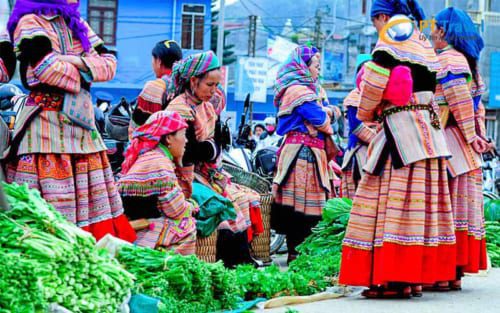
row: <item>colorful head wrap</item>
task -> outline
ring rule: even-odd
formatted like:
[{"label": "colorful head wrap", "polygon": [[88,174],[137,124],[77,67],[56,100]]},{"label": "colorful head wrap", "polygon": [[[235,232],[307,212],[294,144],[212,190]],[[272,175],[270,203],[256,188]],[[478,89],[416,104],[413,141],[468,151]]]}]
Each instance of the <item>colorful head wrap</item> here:
[{"label": "colorful head wrap", "polygon": [[122,166],[122,174],[126,174],[130,169],[137,159],[139,155],[149,151],[157,147],[160,143],[161,137],[188,127],[188,125],[178,112],[164,111],[157,112],[151,115],[145,123],[145,124],[137,128],[132,135],[132,141],[125,154],[125,160]]},{"label": "colorful head wrap", "polygon": [[294,49],[294,50],[284,64],[279,68],[276,82],[274,87],[276,94],[274,101],[275,106],[279,107],[282,98],[287,88],[293,85],[300,85],[310,87],[315,92],[317,92],[317,81],[312,78],[309,68],[307,64],[312,57],[320,51],[316,48],[303,45]]},{"label": "colorful head wrap", "polygon": [[190,77],[198,76],[210,71],[220,68],[220,64],[217,57],[213,51],[208,51],[203,53],[195,54],[191,55],[184,59],[180,61],[175,63],[172,71],[171,82],[169,86],[169,92],[177,95],[181,93],[183,88],[189,81]]},{"label": "colorful head wrap", "polygon": [[380,14],[385,14],[391,17],[395,15],[401,14],[405,15],[409,17],[413,17],[418,23],[426,18],[423,10],[417,1],[418,0],[374,0],[372,4],[371,17],[375,17]]},{"label": "colorful head wrap", "polygon": [[12,38],[15,30],[19,22],[23,16],[28,14],[45,15],[56,14],[62,16],[71,30],[74,37],[80,41],[84,50],[87,52],[91,49],[91,44],[88,38],[88,29],[80,15],[79,10],[79,2],[71,4],[68,4],[67,0],[17,0],[11,14],[8,23],[7,28]]},{"label": "colorful head wrap", "polygon": [[436,17],[436,24],[444,29],[445,35],[445,40],[456,49],[471,58],[478,60],[480,56],[481,51],[484,47],[484,43],[473,22],[467,13],[462,10],[452,7],[450,7],[439,12]]}]

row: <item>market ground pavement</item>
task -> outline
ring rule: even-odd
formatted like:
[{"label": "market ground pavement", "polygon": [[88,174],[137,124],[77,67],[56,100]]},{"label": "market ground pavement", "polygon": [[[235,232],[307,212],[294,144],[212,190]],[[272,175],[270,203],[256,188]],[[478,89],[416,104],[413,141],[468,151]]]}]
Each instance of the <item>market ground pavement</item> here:
[{"label": "market ground pavement", "polygon": [[481,313],[500,312],[500,268],[492,269],[484,276],[470,276],[464,277],[463,284],[463,290],[459,292],[442,292],[424,293],[423,298],[414,298],[407,300],[369,300],[359,296],[347,297],[301,305],[294,305],[277,309],[261,310],[255,310],[255,312],[270,313],[285,313],[288,308],[292,308],[301,313],[328,313],[332,312],[341,313],[443,313],[471,312],[476,313]]}]

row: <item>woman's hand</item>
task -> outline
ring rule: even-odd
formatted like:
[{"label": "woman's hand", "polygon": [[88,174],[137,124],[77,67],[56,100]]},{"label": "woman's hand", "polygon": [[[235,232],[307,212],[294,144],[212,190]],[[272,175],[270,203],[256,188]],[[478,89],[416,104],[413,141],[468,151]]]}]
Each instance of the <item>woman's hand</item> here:
[{"label": "woman's hand", "polygon": [[322,108],[324,112],[326,112],[329,117],[332,118],[334,115],[334,111],[329,107],[324,107]]},{"label": "woman's hand", "polygon": [[477,138],[476,140],[472,142],[472,146],[475,152],[479,153],[480,154],[487,152],[490,148],[490,144],[488,142],[481,138]]}]

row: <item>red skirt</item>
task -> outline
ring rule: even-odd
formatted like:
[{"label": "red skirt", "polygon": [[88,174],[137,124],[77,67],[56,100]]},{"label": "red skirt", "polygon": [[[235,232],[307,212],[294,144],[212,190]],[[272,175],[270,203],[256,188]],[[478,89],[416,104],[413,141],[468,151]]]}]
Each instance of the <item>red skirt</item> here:
[{"label": "red skirt", "polygon": [[464,272],[473,273],[487,269],[487,258],[485,234],[484,221],[483,200],[482,185],[482,169],[478,169],[458,176],[449,180],[451,201],[454,215],[457,242],[457,266],[462,267]]},{"label": "red skirt", "polygon": [[42,197],[71,222],[91,233],[98,240],[107,234],[132,242],[136,239],[136,234],[124,214],[122,202],[115,184],[113,174],[105,152],[78,155],[70,154],[31,154],[19,156],[16,161],[7,164],[7,181],[20,184],[27,183],[29,187],[40,190]]},{"label": "red skirt", "polygon": [[445,161],[440,159],[423,160],[397,170],[393,168],[389,158],[381,176],[366,174],[362,177],[357,190],[344,242],[339,282],[346,285],[363,286],[381,285],[392,282],[399,282],[412,284],[431,283],[455,279],[456,271],[456,251],[452,212],[448,186],[448,179]]}]

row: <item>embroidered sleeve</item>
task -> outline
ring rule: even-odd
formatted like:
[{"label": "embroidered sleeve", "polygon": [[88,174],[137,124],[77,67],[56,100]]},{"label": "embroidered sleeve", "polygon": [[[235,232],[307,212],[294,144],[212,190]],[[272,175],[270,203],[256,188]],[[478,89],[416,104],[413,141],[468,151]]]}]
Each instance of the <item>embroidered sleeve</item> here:
[{"label": "embroidered sleeve", "polygon": [[331,125],[331,120],[325,110],[315,102],[306,102],[296,108],[297,113],[302,116],[303,119],[311,124],[315,128],[323,133],[332,134],[333,132]]},{"label": "embroidered sleeve", "polygon": [[446,77],[439,79],[450,111],[456,121],[459,128],[467,143],[472,143],[477,138],[476,134],[476,130],[474,109],[474,105],[470,89],[468,83],[468,77],[462,74],[460,75],[449,73]]},{"label": "embroidered sleeve", "polygon": [[475,113],[475,119],[476,131],[478,135],[484,139],[487,139],[487,133],[485,123],[486,110],[482,102],[479,100],[478,106],[478,110]]},{"label": "embroidered sleeve", "polygon": [[371,61],[365,64],[365,72],[360,88],[360,102],[357,115],[357,118],[362,121],[373,121],[374,119],[375,113],[382,100],[383,94],[390,77],[390,70],[389,70]]},{"label": "embroidered sleeve", "polygon": [[357,136],[360,140],[368,144],[372,141],[376,134],[375,130],[367,126],[363,123],[361,123],[358,127],[353,130],[353,134]]},{"label": "embroidered sleeve", "polygon": [[82,57],[83,61],[89,69],[90,77],[93,82],[103,82],[108,81],[113,79],[115,75],[117,66],[117,61],[115,56],[107,51],[107,49],[98,49],[98,47],[103,46],[104,43],[101,38],[99,38],[88,24],[84,20],[84,23],[88,30],[88,37],[92,47],[89,52],[84,54]]},{"label": "embroidered sleeve", "polygon": [[28,67],[26,77],[27,83],[31,88],[40,84],[45,84],[63,89],[69,92],[76,93],[80,91],[80,73],[76,66],[67,62],[61,61],[56,53],[52,52],[52,48],[49,36],[44,28],[33,14],[23,16],[20,21],[14,32],[14,51],[19,55],[19,59],[23,62],[28,63]]},{"label": "embroidered sleeve", "polygon": [[187,199],[191,198],[192,194],[192,184],[194,180],[194,166],[187,166],[185,167],[176,167],[175,172],[178,179],[179,184],[183,191],[184,195]]},{"label": "embroidered sleeve", "polygon": [[30,86],[35,86],[41,83],[60,88],[72,93],[79,93],[81,85],[80,73],[76,66],[67,62],[61,61],[55,53],[51,52],[44,57],[40,62],[33,67],[32,72],[34,77],[28,78],[28,82]]},{"label": "embroidered sleeve", "polygon": [[103,82],[108,81],[113,79],[116,73],[117,61],[115,56],[109,53],[99,54],[93,49],[88,53],[81,57],[83,61],[89,69],[90,74],[93,82]]},{"label": "embroidered sleeve", "polygon": [[10,79],[10,77],[2,59],[0,59],[0,83],[5,83],[9,81]]},{"label": "embroidered sleeve", "polygon": [[163,194],[158,197],[158,201],[159,209],[169,218],[173,219],[177,219],[185,214],[186,210],[193,210],[193,205],[187,201],[184,195],[183,191],[179,185],[176,178],[175,173],[171,173],[172,175],[167,178],[175,182],[172,189],[166,190]]},{"label": "embroidered sleeve", "polygon": [[360,140],[364,142],[369,144],[376,134],[374,130],[373,130],[367,126],[356,117],[357,112],[357,108],[349,106],[347,111],[347,115],[349,124],[349,126],[352,130],[352,134],[353,134]]},{"label": "embroidered sleeve", "polygon": [[137,99],[137,106],[132,115],[132,120],[138,125],[143,125],[149,117],[149,116],[158,111],[162,110],[162,98],[166,88],[166,84],[163,80],[159,79],[158,80],[152,81],[147,82]]}]

